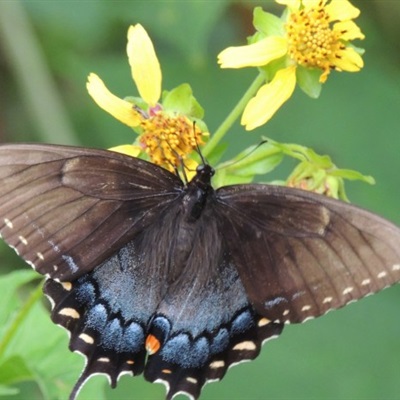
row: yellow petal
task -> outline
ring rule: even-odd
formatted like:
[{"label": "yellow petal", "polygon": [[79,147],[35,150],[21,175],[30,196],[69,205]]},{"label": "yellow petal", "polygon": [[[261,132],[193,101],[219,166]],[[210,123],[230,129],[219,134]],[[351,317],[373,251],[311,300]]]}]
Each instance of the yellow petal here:
[{"label": "yellow petal", "polygon": [[97,105],[117,119],[130,127],[134,127],[139,125],[141,120],[139,114],[134,109],[132,104],[112,94],[107,88],[102,80],[95,74],[91,73],[88,78],[88,81],[86,86],[90,95],[97,104]]},{"label": "yellow petal", "polygon": [[246,126],[246,130],[251,130],[264,124],[268,121],[281,106],[292,94],[295,88],[296,80],[296,66],[292,66],[285,69],[278,71],[272,81],[260,88],[255,97],[252,98],[247,105],[242,116],[241,124]]},{"label": "yellow petal", "polygon": [[184,161],[184,165],[186,176],[189,181],[194,177],[196,173],[196,169],[198,165],[198,162],[190,158],[186,158]]},{"label": "yellow petal", "polygon": [[218,56],[218,63],[221,64],[221,68],[232,68],[255,67],[267,65],[270,62],[283,56],[287,53],[287,42],[286,38],[274,36],[267,37],[253,44],[235,47],[230,47],[222,51]]},{"label": "yellow petal", "polygon": [[360,13],[360,10],[352,5],[349,1],[345,0],[332,0],[325,8],[328,15],[329,15],[330,21],[334,21],[337,20],[341,21],[353,19],[358,17]]},{"label": "yellow petal", "polygon": [[160,65],[158,60],[151,40],[144,28],[139,24],[130,27],[128,31],[128,37],[127,52],[132,75],[141,97],[147,103],[151,106],[155,106],[157,103],[161,95],[161,86],[162,78]]},{"label": "yellow petal", "polygon": [[360,70],[364,65],[362,57],[351,47],[347,47],[347,48],[335,54],[340,57],[336,57],[333,63],[338,70],[352,72],[356,72]]},{"label": "yellow petal", "polygon": [[[321,1],[321,0],[302,0],[302,4],[306,7],[316,7]],[[326,3],[326,0],[322,0],[322,2],[322,3]]]},{"label": "yellow petal", "polygon": [[142,151],[142,150],[139,146],[135,145],[120,145],[107,149],[111,151],[112,151],[131,156],[132,157],[137,157]]},{"label": "yellow petal", "polygon": [[364,39],[365,37],[363,33],[361,31],[357,24],[356,24],[352,21],[348,20],[350,21],[344,21],[335,23],[333,27],[333,30],[341,33],[341,35],[340,39],[347,41],[348,41],[356,39]]}]

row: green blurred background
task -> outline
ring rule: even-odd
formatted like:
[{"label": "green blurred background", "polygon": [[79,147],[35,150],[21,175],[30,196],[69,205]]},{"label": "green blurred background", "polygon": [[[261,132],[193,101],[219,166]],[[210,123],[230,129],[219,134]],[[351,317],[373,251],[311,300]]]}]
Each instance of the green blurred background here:
[{"label": "green blurred background", "polygon": [[[211,132],[215,130],[256,75],[256,70],[219,70],[215,56],[226,46],[244,44],[246,36],[252,34],[252,9],[259,4],[269,11],[279,13],[282,8],[269,1],[32,1],[0,0],[0,142],[45,142],[107,147],[133,141],[132,131],[99,109],[87,94],[85,84],[88,72],[97,72],[113,92],[121,97],[137,94],[131,78],[125,51],[128,25],[140,22],[152,36],[162,67],[164,89],[170,89],[187,81],[207,113],[205,119]],[[365,67],[359,74],[331,73],[319,100],[311,100],[299,90],[267,125],[249,134],[236,124],[230,135],[227,157],[251,144],[258,143],[262,134],[278,141],[295,142],[312,147],[318,152],[329,154],[339,167],[355,169],[375,177],[378,184],[371,186],[361,183],[347,184],[347,191],[351,200],[400,224],[400,33],[400,1],[360,0],[353,3],[363,11],[357,21],[367,38],[357,44],[365,48]],[[202,399],[400,399],[400,285],[303,325],[286,327],[280,339],[267,343],[258,359],[230,370],[222,382],[205,386]],[[104,399],[163,399],[164,388],[159,385],[150,385],[141,378],[122,377],[117,390],[105,389]],[[39,354],[37,363],[60,349],[48,347],[60,330],[46,319],[46,337],[42,337],[44,354]],[[0,252],[0,271],[21,268],[24,264],[1,243]],[[48,399],[36,384],[20,384],[21,393],[9,399]],[[67,336],[62,333],[61,363],[72,361],[81,367],[84,361],[80,356],[67,354]],[[90,387],[97,387],[107,381],[103,376],[91,380],[78,399],[92,400]],[[281,167],[273,178],[284,178],[290,165]]]}]

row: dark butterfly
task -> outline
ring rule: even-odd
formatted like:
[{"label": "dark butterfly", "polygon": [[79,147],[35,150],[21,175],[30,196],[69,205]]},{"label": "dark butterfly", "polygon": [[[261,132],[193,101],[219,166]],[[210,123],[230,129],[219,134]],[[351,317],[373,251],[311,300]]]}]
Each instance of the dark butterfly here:
[{"label": "dark butterfly", "polygon": [[87,359],[86,366],[71,395],[73,400],[85,381],[94,373],[107,374],[114,388],[120,375],[144,373],[146,380],[164,382],[167,387],[167,400],[182,392],[195,400],[207,381],[221,379],[232,364],[258,356],[263,341],[280,334],[285,323],[300,323],[386,287],[400,280],[400,228],[369,212],[348,204],[319,195],[291,188],[257,184],[227,186],[214,191],[210,183],[214,170],[208,165],[200,165],[194,178],[186,184],[177,176],[153,164],[109,151],[49,145],[2,145],[0,149],[0,229],[3,239],[36,270],[47,277],[44,291],[53,304],[52,320],[71,332],[70,349],[82,353]]}]

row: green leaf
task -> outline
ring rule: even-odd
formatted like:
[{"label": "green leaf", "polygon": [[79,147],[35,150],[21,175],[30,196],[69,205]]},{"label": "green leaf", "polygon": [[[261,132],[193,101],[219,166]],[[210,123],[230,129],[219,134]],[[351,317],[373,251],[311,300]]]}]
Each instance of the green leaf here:
[{"label": "green leaf", "polygon": [[285,33],[284,24],[282,20],[276,16],[265,11],[260,7],[255,7],[253,15],[253,24],[255,28],[265,36],[283,36]]},{"label": "green leaf", "polygon": [[[67,398],[82,369],[83,361],[81,356],[71,353],[68,349],[68,338],[65,331],[51,322],[48,311],[41,302],[36,300],[41,298],[41,287],[36,288],[25,302],[21,301],[17,289],[22,285],[39,276],[32,270],[19,270],[11,273],[0,278],[0,291],[5,297],[1,299],[8,308],[1,307],[0,314],[4,323],[0,338],[0,345],[2,349],[0,361],[0,383],[7,385],[7,391],[11,382],[15,384],[23,380],[35,381],[40,389],[44,399],[50,400]],[[92,388],[91,398],[102,399],[103,385],[97,385]]]},{"label": "green leaf", "polygon": [[249,183],[253,181],[254,177],[253,175],[249,176],[243,176],[231,175],[227,174],[227,171],[223,170],[217,170],[215,176],[213,180],[214,187],[216,188],[229,185],[242,184]]},{"label": "green leaf", "polygon": [[18,288],[25,284],[34,280],[38,278],[38,274],[34,271],[30,269],[20,270],[12,272],[6,275],[2,275],[0,278],[0,289],[2,306],[0,308],[0,336],[4,330],[6,324],[10,317],[17,307],[21,306],[21,301],[16,294]]},{"label": "green leaf", "polygon": [[264,144],[249,147],[249,148],[241,152],[232,159],[217,166],[214,181],[214,183],[217,187],[229,184],[238,183],[247,183],[252,181],[255,175],[263,175],[275,169],[280,163],[283,157],[283,153],[274,145],[267,143],[262,143]]},{"label": "green leaf", "polygon": [[[38,302],[33,308],[24,322],[10,347],[10,352],[20,355],[35,373],[37,382],[42,392],[45,399],[66,399],[80,374],[83,366],[84,361],[81,356],[70,352],[68,348],[68,337],[65,330],[53,324],[50,319],[48,311],[44,308],[42,303]],[[93,388],[96,392],[92,397],[100,400],[103,389],[103,384]]]},{"label": "green leaf", "polygon": [[283,154],[290,156],[300,161],[289,176],[286,183],[290,186],[300,187],[304,189],[327,195],[331,197],[338,198],[348,201],[344,185],[344,179],[355,180],[359,180],[371,184],[375,182],[371,176],[364,175],[357,171],[337,168],[328,155],[319,155],[312,149],[301,145],[284,143],[279,143],[270,139],[267,139],[271,145],[276,147],[281,150]]},{"label": "green leaf", "polygon": [[11,396],[15,395],[19,393],[19,390],[16,388],[11,387],[3,385],[0,384],[0,397]]},{"label": "green leaf", "polygon": [[319,81],[321,74],[321,69],[316,69],[305,68],[299,65],[296,70],[296,74],[297,82],[300,88],[310,97],[315,99],[319,97],[322,89],[322,85]]},{"label": "green leaf", "polygon": [[29,380],[34,380],[34,373],[25,362],[23,358],[19,356],[12,356],[3,361],[0,365],[0,385],[6,385],[13,384],[17,382]]},{"label": "green leaf", "polygon": [[163,97],[162,102],[165,109],[180,113],[184,115],[194,117],[200,119],[204,117],[204,111],[193,95],[192,89],[189,84],[184,83],[175,88],[170,91],[163,91]]},{"label": "green leaf", "polygon": [[375,184],[375,180],[372,176],[366,175],[364,175],[359,172],[354,170],[344,169],[338,169],[331,171],[330,175],[341,177],[345,179],[352,180],[359,180],[368,183],[372,185]]}]

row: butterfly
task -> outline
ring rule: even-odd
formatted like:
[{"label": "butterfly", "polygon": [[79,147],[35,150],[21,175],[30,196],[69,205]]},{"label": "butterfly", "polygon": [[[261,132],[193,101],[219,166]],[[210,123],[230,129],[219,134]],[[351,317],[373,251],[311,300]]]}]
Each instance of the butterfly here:
[{"label": "butterfly", "polygon": [[147,381],[164,383],[167,389],[166,399],[170,399],[179,392],[197,400],[204,384],[209,381],[222,379],[230,365],[257,357],[264,341],[279,336],[285,323],[299,323],[324,314],[400,281],[400,229],[389,221],[358,207],[320,195],[298,189],[260,184],[233,185],[214,189],[210,183],[215,170],[207,164],[200,165],[191,181],[183,182],[178,175],[143,160],[105,150],[53,145],[12,144],[0,146],[0,232],[3,240],[37,271],[47,278],[43,290],[52,303],[51,320],[70,331],[70,349],[85,355],[86,365],[70,396],[74,400],[86,380],[94,374],[106,374],[113,388],[122,374],[143,375]]}]

